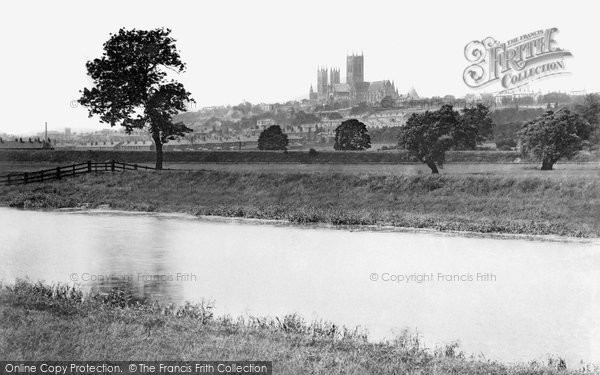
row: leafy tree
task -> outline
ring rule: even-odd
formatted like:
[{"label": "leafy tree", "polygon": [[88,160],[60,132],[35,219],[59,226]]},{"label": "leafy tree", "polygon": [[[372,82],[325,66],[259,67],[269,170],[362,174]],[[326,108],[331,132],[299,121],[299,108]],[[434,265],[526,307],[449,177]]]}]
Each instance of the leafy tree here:
[{"label": "leafy tree", "polygon": [[575,111],[581,115],[592,127],[592,134],[590,137],[590,141],[594,144],[600,144],[600,94],[590,94],[585,96],[583,100],[583,104],[575,105]]},{"label": "leafy tree", "polygon": [[371,147],[371,140],[365,124],[355,119],[350,119],[342,122],[335,130],[335,137],[334,150],[363,150]]},{"label": "leafy tree", "polygon": [[489,115],[489,111],[488,107],[482,104],[477,104],[477,106],[463,109],[461,115],[460,123],[453,133],[453,137],[455,144],[455,148],[460,150],[475,149],[477,143],[492,138],[493,132],[493,123]]},{"label": "leafy tree", "polygon": [[134,129],[145,129],[150,133],[156,148],[156,168],[161,170],[163,157],[162,150],[164,144],[191,131],[183,122],[173,123],[173,116],[186,109],[186,104],[193,101],[182,84],[167,78],[167,69],[181,74],[186,68],[175,46],[175,40],[170,36],[171,30],[159,28],[152,30],[132,30],[120,29],[117,34],[111,34],[109,40],[105,42],[102,56],[86,63],[87,72],[93,81],[92,89],[84,88],[79,103],[89,108],[89,116],[99,115],[101,122],[114,126],[118,124],[124,127],[126,132],[130,134]]},{"label": "leafy tree", "polygon": [[281,127],[278,125],[273,125],[261,132],[258,139],[258,150],[287,150],[287,146],[289,143],[287,135],[283,133]]},{"label": "leafy tree", "polygon": [[523,126],[523,122],[511,122],[513,123],[502,124],[495,126],[494,133],[494,141],[498,149],[509,150],[517,146],[517,142],[519,137],[519,132]]},{"label": "leafy tree", "polygon": [[427,111],[423,113],[413,113],[407,121],[400,134],[399,141],[399,145],[407,149],[411,155],[427,165],[431,170],[433,174],[437,174],[438,170],[437,166],[442,165],[445,161],[445,152],[449,150],[454,143],[452,135],[460,121],[460,116],[458,112],[454,111],[452,105],[443,105],[438,111]]},{"label": "leafy tree", "polygon": [[576,154],[577,151],[581,150],[585,142],[590,136],[592,127],[583,117],[576,113],[572,112],[566,108],[562,108],[555,112],[549,111],[537,118],[525,124],[520,133],[523,151],[530,153],[542,159],[542,165],[541,170],[552,170],[553,165],[562,157],[569,158]]}]

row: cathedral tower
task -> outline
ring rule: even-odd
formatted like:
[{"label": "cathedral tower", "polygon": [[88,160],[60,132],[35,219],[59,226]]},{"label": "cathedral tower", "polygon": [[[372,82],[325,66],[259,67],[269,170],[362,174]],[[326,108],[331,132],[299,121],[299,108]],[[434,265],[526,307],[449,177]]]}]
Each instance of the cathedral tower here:
[{"label": "cathedral tower", "polygon": [[347,56],[346,83],[353,85],[355,84],[364,82],[364,55],[356,55],[352,54],[351,56]]},{"label": "cathedral tower", "polygon": [[317,93],[319,97],[320,98],[325,97],[327,93],[328,85],[328,72],[326,68],[319,68],[318,70],[317,81]]},{"label": "cathedral tower", "polygon": [[338,68],[331,68],[330,71],[330,85],[340,84],[340,69]]}]

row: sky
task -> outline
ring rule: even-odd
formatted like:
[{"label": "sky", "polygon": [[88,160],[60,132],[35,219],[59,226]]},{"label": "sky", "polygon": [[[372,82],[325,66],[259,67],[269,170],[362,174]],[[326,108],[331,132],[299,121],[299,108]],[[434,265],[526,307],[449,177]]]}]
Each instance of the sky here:
[{"label": "sky", "polygon": [[171,29],[188,71],[176,77],[194,96],[197,108],[216,105],[235,105],[245,100],[255,103],[269,103],[306,98],[311,84],[315,87],[317,66],[339,67],[344,82],[346,53],[364,53],[365,81],[392,79],[402,94],[413,86],[421,96],[463,95],[479,91],[467,87],[461,78],[468,63],[464,56],[465,44],[491,36],[502,42],[536,30],[556,27],[561,31],[556,37],[559,47],[570,50],[574,56],[565,62],[570,75],[546,79],[532,88],[544,90],[575,90],[600,91],[600,80],[596,67],[600,57],[596,37],[597,14],[594,2],[576,0],[568,2],[551,0],[486,2],[478,1],[295,1],[123,1],[25,1],[2,2],[0,6],[0,73],[0,106],[3,116],[0,126],[0,133],[23,134],[42,131],[46,121],[50,130],[61,130],[70,126],[74,131],[106,128],[96,118],[88,118],[87,111],[75,103],[81,89],[92,86],[85,69],[86,61],[102,56],[102,43],[122,27],[144,29],[166,27]]}]

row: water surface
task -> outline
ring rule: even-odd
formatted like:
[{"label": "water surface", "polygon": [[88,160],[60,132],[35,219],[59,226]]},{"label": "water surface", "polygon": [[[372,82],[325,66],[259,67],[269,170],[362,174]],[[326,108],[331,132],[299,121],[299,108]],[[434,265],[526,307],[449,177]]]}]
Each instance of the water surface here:
[{"label": "water surface", "polygon": [[395,233],[244,223],[233,221],[219,222],[194,219],[134,215],[39,212],[0,208],[0,279],[11,281],[18,277],[49,282],[79,282],[85,288],[125,281],[136,294],[173,302],[215,300],[217,314],[273,316],[298,313],[308,319],[326,319],[343,325],[366,327],[374,340],[391,338],[404,327],[417,330],[429,347],[458,340],[465,352],[511,362],[542,358],[547,354],[562,355],[571,367],[581,360],[600,362],[600,247],[598,243],[532,241],[521,239],[472,238],[425,233]]}]

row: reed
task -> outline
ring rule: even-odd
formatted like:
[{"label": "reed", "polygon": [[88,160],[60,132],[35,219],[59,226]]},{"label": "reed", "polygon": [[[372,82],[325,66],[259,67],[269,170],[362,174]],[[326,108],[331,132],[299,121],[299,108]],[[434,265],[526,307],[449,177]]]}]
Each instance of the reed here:
[{"label": "reed", "polygon": [[128,360],[132,358],[139,360],[273,360],[275,373],[296,374],[310,373],[321,374],[339,373],[414,374],[537,374],[542,375],[599,374],[600,367],[589,364],[577,370],[568,370],[565,361],[558,357],[550,357],[517,364],[506,364],[463,353],[455,342],[433,348],[424,347],[421,336],[404,329],[395,339],[377,343],[371,342],[364,331],[342,327],[330,322],[318,321],[308,322],[298,315],[288,315],[282,318],[213,316],[213,304],[162,305],[148,299],[133,299],[125,292],[119,289],[86,295],[75,288],[65,285],[49,285],[20,280],[11,285],[4,285],[0,291],[0,329],[2,336],[0,343],[0,356],[8,360]]}]

